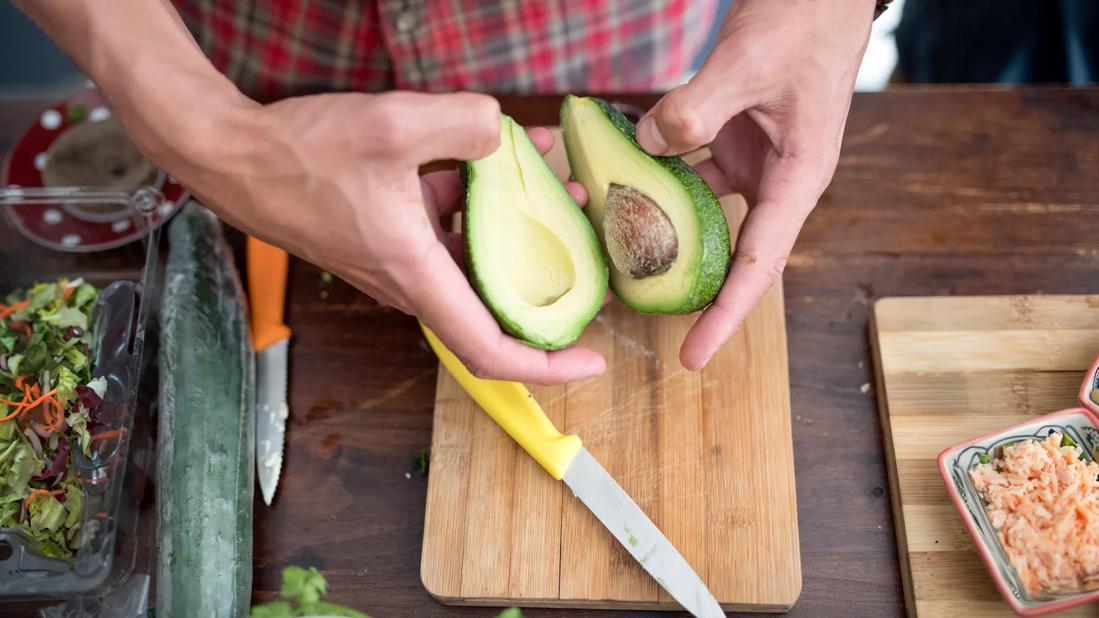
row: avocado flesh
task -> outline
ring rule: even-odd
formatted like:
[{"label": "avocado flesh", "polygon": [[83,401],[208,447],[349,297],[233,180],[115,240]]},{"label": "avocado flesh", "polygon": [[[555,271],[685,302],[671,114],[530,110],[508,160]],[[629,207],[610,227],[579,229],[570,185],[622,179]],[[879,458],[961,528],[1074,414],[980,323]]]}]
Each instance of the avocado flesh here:
[{"label": "avocado flesh", "polygon": [[608,270],[591,224],[534,147],[522,127],[506,116],[502,117],[500,147],[488,157],[462,165],[467,188],[464,218],[464,236],[468,270],[472,285],[503,329],[523,342],[542,349],[558,349],[573,343],[602,306],[608,283]]},{"label": "avocado flesh", "polygon": [[[691,167],[677,157],[654,157],[643,151],[636,142],[634,125],[606,102],[595,98],[567,96],[562,106],[561,123],[573,177],[587,188],[589,199],[585,209],[610,260],[610,285],[619,299],[635,310],[652,313],[689,313],[703,308],[710,303],[720,290],[728,271],[730,259],[729,231],[719,201],[705,182]],[[619,186],[636,192],[662,212],[663,217],[650,215],[626,233],[621,233],[622,226],[614,221],[615,212],[608,212],[608,198],[621,200],[624,193]],[[674,229],[675,239],[659,248],[651,243],[641,248],[621,246],[641,229],[660,230],[666,221]],[[646,254],[652,259],[648,262],[638,259],[624,261],[620,256]],[[638,209],[618,210],[618,216],[626,217]]]}]

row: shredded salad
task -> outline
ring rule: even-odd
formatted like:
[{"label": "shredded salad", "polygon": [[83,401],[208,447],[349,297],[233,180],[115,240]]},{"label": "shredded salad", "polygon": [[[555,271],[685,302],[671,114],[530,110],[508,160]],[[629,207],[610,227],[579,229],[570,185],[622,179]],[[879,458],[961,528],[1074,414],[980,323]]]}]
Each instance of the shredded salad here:
[{"label": "shredded salad", "polygon": [[97,424],[96,415],[107,387],[104,378],[93,379],[91,373],[89,320],[99,294],[96,288],[80,280],[51,282],[10,293],[0,305],[0,527],[19,529],[38,543],[43,555],[72,560],[80,543],[83,490],[73,462],[77,448],[88,456]]}]

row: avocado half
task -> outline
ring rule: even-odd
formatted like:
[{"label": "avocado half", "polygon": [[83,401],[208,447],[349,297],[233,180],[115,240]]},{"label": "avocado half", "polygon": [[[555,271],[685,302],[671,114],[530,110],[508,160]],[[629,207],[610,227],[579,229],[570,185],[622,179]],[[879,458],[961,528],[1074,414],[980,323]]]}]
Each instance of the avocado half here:
[{"label": "avocado half", "polygon": [[589,196],[585,211],[598,235],[610,263],[610,284],[617,297],[628,306],[641,312],[677,314],[698,311],[713,301],[724,283],[730,264],[730,232],[720,204],[710,187],[692,167],[679,158],[652,156],[642,150],[636,141],[635,127],[623,114],[601,99],[568,95],[561,108],[561,124],[573,178],[585,187]]},{"label": "avocado half", "polygon": [[525,130],[509,117],[502,117],[499,149],[487,157],[460,166],[466,185],[466,202],[463,220],[467,270],[473,287],[504,330],[529,345],[543,349],[560,349],[573,343],[602,306],[608,284],[608,269],[592,226],[528,138]]}]

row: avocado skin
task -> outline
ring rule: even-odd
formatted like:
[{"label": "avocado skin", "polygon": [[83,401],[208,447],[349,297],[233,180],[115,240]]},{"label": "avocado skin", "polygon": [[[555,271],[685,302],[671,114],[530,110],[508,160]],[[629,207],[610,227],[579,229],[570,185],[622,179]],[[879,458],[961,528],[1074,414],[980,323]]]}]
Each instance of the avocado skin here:
[{"label": "avocado skin", "polygon": [[[528,332],[495,304],[487,301],[489,297],[485,283],[478,275],[477,259],[473,255],[471,239],[475,238],[476,233],[470,226],[469,210],[472,204],[472,187],[476,177],[475,162],[463,161],[458,164],[459,174],[465,188],[464,207],[462,220],[464,253],[468,278],[472,286],[503,330],[526,345],[538,349],[550,351],[568,347],[577,341],[586,327],[596,315],[602,307],[602,302],[597,302],[590,311],[579,323],[573,335],[569,339],[549,341]],[[609,269],[601,253],[596,252],[596,257],[599,261],[597,268],[601,285],[600,300],[605,295],[609,279]],[[596,246],[601,246],[593,228],[589,224],[586,228],[588,240]],[[509,130],[508,124],[515,122],[508,115],[501,115],[501,140],[505,130]],[[562,184],[560,192],[574,207],[577,207]]]},{"label": "avocado skin", "polygon": [[[731,257],[731,244],[727,221],[718,199],[706,181],[688,164],[678,157],[655,156],[644,154],[671,173],[684,188],[693,202],[699,221],[700,238],[702,245],[700,272],[685,302],[678,306],[670,307],[639,304],[618,296],[621,301],[632,309],[642,313],[683,314],[696,312],[708,306],[718,294],[729,272]],[[636,126],[623,114],[606,101],[595,97],[590,97],[618,130],[640,151],[645,152],[636,141]],[[579,97],[567,95],[561,108],[560,124],[565,125],[569,100]],[[576,168],[571,153],[569,157],[570,168]]]}]

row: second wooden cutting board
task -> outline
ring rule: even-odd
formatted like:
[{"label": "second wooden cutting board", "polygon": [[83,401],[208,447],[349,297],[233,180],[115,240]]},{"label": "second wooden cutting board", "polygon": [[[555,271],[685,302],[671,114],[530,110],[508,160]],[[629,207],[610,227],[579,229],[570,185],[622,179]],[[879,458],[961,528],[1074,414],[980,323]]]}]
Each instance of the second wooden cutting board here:
[{"label": "second wooden cutting board", "polygon": [[[890,474],[892,500],[908,616],[1010,617],[1015,615],[997,591],[957,513],[938,470],[936,458],[941,450],[966,440],[1078,404],[1076,398],[1087,369],[1099,347],[1099,296],[892,297],[877,301],[872,311],[871,338],[874,347],[878,397]],[[1097,616],[1096,605],[1082,605],[1058,616]]]},{"label": "second wooden cutting board", "polygon": [[[603,377],[566,386],[530,389],[560,431],[576,434],[688,560],[727,610],[778,612],[790,609],[800,593],[801,583],[792,446],[787,356],[781,284],[766,295],[731,341],[698,374],[684,370],[677,359],[680,343],[696,316],[643,316],[612,302],[589,327],[581,341],[605,355],[609,369]],[[426,590],[446,604],[677,609],[676,605],[562,484],[552,479],[476,406],[445,370],[439,370],[421,573]],[[746,211],[742,199],[723,200],[731,225],[738,226]],[[559,149],[548,157],[561,177],[568,173]]]}]

